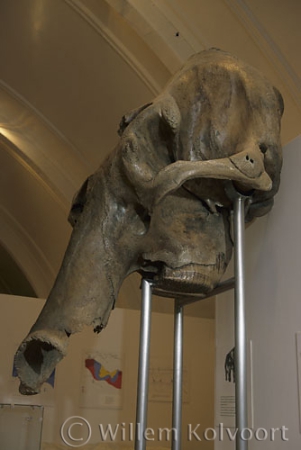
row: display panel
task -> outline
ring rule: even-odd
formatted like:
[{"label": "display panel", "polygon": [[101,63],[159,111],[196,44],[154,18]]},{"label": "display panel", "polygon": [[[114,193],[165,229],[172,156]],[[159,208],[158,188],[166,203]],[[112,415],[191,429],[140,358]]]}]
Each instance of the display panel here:
[{"label": "display panel", "polygon": [[24,405],[0,404],[0,450],[14,449],[17,450],[40,450],[43,421],[43,406]]}]

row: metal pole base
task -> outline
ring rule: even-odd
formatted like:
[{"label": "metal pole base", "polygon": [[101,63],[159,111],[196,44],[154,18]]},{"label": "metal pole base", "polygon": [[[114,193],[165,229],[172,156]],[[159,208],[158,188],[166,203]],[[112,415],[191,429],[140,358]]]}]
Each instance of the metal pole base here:
[{"label": "metal pole base", "polygon": [[235,242],[234,253],[235,277],[235,394],[236,416],[236,427],[237,431],[236,438],[236,450],[248,450],[248,441],[243,439],[242,430],[248,427],[247,391],[247,357],[246,330],[245,307],[245,280],[244,257],[244,229],[245,225],[244,216],[244,206],[245,198],[239,196],[234,203],[234,238]]},{"label": "metal pole base", "polygon": [[[245,302],[244,247],[244,206],[245,198],[238,196],[234,202],[234,238],[235,242],[234,251],[235,275],[235,361],[236,381],[235,386],[236,408],[236,450],[248,450],[248,441],[244,440],[242,433],[243,429],[248,428],[247,395],[247,354],[246,335]],[[136,422],[135,450],[146,450],[145,432],[147,425],[148,392],[149,370],[150,336],[151,316],[152,288],[152,281],[142,279],[142,304],[141,309],[139,363],[137,397]],[[192,295],[186,300],[178,295],[175,299],[174,324],[174,353],[173,398],[172,426],[173,430],[172,450],[181,450],[182,395],[183,359],[183,305],[204,299],[198,294]],[[224,283],[221,289],[217,288],[218,293],[234,288],[232,279]],[[155,291],[158,295],[170,297],[172,293],[161,291],[160,293]]]},{"label": "metal pole base", "polygon": [[138,379],[137,396],[136,421],[135,450],[145,450],[146,448],[145,432],[147,424],[148,391],[149,377],[149,364],[150,342],[151,314],[152,292],[152,282],[144,279],[142,281],[142,299],[140,325],[140,341],[139,358]]},{"label": "metal pole base", "polygon": [[181,441],[182,409],[182,390],[183,368],[183,307],[178,300],[175,300],[174,317],[174,355],[173,378],[173,401],[172,424],[173,433],[172,446],[172,450],[181,450]]}]

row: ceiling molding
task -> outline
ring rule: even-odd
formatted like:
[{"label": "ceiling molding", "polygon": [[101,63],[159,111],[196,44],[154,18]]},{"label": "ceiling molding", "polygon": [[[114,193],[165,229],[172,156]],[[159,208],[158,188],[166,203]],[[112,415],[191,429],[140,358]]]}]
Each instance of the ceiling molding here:
[{"label": "ceiling molding", "polygon": [[38,179],[40,184],[44,186],[64,211],[69,208],[70,202],[75,192],[92,170],[82,156],[52,125],[44,116],[8,86],[0,80],[0,98],[2,106],[0,114],[0,140],[7,151],[34,176]]},{"label": "ceiling molding", "polygon": [[173,74],[188,57],[204,48],[204,43],[197,38],[184,23],[181,17],[167,3],[162,0],[128,0],[124,1],[116,0],[106,0],[117,12],[125,18],[165,64]]},{"label": "ceiling molding", "polygon": [[257,18],[243,0],[224,0],[234,14],[236,15],[260,50],[273,66],[279,77],[287,87],[293,100],[300,111],[301,111],[301,84],[300,79],[275,42],[271,37],[261,22]]},{"label": "ceiling molding", "polygon": [[[135,54],[135,49],[126,46],[114,33],[107,24],[102,21],[100,17],[95,14],[80,0],[64,0],[66,4],[84,19],[117,53],[143,81],[150,91],[156,96],[162,89],[162,85],[156,81],[152,75],[136,57]],[[110,1],[105,0],[105,1],[98,5],[104,7],[105,5],[115,13],[116,13],[115,9],[112,6]],[[114,20],[112,16],[110,20]]]},{"label": "ceiling molding", "polygon": [[72,142],[67,139],[65,135],[50,121],[36,108],[26,99],[21,95],[14,89],[6,83],[0,78],[0,89],[6,93],[10,97],[16,101],[20,106],[20,110],[27,111],[31,117],[36,117],[37,120],[63,143],[74,152],[81,161],[82,164],[86,165],[87,161],[83,158],[80,152]]},{"label": "ceiling molding", "polygon": [[29,174],[35,178],[38,182],[54,200],[64,213],[68,212],[70,206],[70,202],[65,199],[48,176],[43,172],[41,170],[26,154],[10,140],[4,135],[2,133],[2,129],[0,126],[0,149],[7,152],[16,160],[17,164],[21,164]]},{"label": "ceiling molding", "polygon": [[[165,20],[173,25],[175,30],[179,32],[179,37],[185,42],[185,46],[178,46],[179,41],[174,39],[170,40],[170,35],[167,36],[167,41],[174,47],[174,51],[179,54],[181,61],[185,62],[188,57],[193,54],[201,51],[212,46],[211,44],[199,28],[194,26],[191,22],[186,23],[184,19],[186,18],[185,11],[179,4],[177,1],[169,2],[165,0],[152,0],[152,1],[165,18]],[[166,30],[163,26],[162,32],[166,35]],[[140,1],[136,4],[143,4]],[[144,1],[145,4],[147,0]]]}]

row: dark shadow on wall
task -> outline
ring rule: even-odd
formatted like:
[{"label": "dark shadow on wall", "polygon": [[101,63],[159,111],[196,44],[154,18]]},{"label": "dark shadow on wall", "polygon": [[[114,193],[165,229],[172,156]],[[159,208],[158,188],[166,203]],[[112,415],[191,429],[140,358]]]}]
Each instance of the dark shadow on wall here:
[{"label": "dark shadow on wall", "polygon": [[0,293],[4,294],[24,296],[27,297],[37,297],[37,296],[33,288],[23,272],[14,260],[6,250],[0,243]]}]

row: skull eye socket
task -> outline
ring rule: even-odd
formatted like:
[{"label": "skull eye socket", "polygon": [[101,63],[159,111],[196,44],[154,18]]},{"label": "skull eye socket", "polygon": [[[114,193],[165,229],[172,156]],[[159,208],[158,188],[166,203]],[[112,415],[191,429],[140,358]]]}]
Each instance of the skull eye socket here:
[{"label": "skull eye socket", "polygon": [[84,208],[84,205],[80,204],[77,203],[72,205],[68,218],[69,223],[74,227],[77,222],[78,218],[82,212]]},{"label": "skull eye socket", "polygon": [[84,204],[76,202],[77,203],[73,203],[70,210],[68,218],[68,221],[71,225],[73,227],[75,226],[79,218],[79,217],[83,211],[84,207]]},{"label": "skull eye socket", "polygon": [[266,144],[262,143],[259,145],[259,148],[262,154],[265,154],[267,152],[268,148],[268,146]]},{"label": "skull eye socket", "polygon": [[72,227],[74,227],[84,209],[85,204],[86,202],[89,179],[89,177],[84,183],[78,192],[79,193],[76,193],[72,202],[71,209],[68,218],[68,220]]}]

